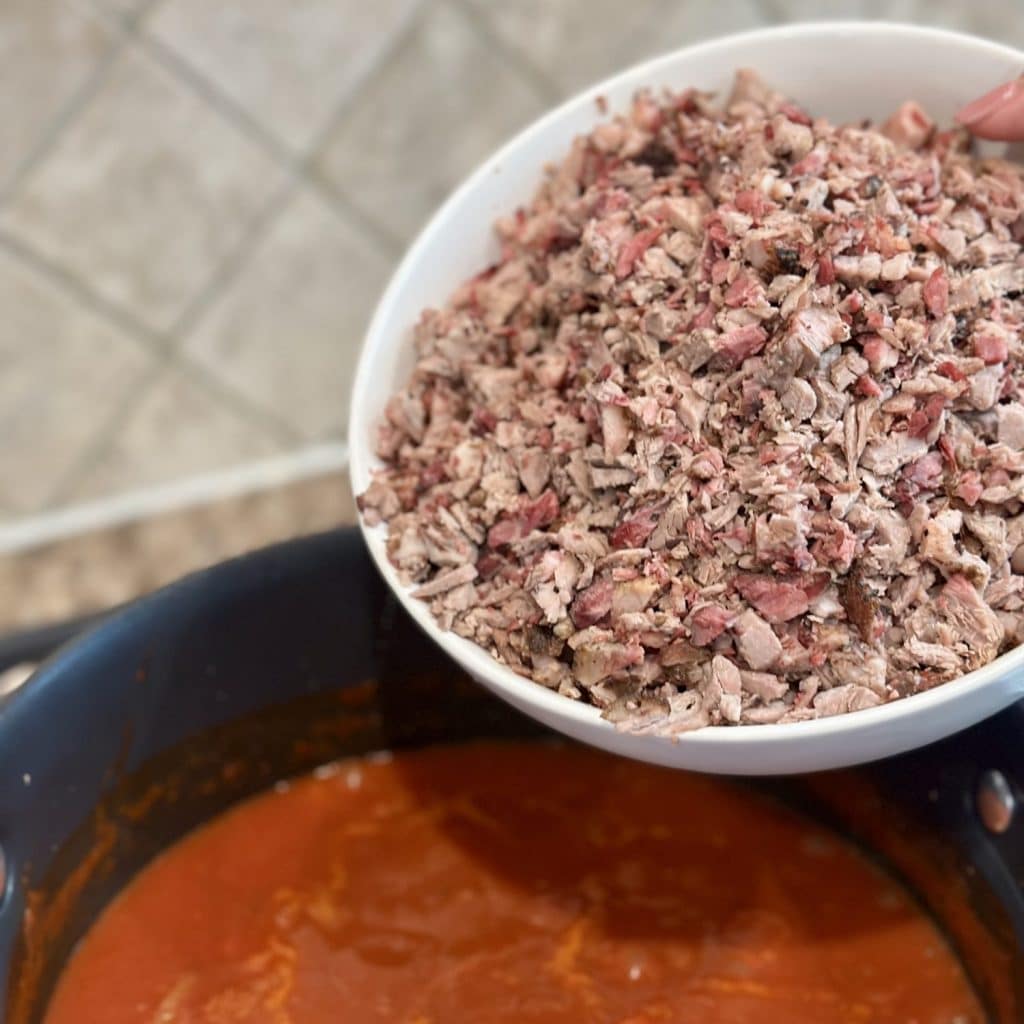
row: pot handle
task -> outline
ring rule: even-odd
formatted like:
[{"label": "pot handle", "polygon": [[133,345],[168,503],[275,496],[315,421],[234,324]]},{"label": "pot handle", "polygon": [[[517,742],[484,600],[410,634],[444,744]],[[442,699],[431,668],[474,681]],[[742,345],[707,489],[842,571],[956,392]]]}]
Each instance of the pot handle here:
[{"label": "pot handle", "polygon": [[102,612],[44,625],[0,636],[0,673],[21,664],[42,662],[62,646],[78,637],[84,631],[97,623],[116,609],[111,609]]}]

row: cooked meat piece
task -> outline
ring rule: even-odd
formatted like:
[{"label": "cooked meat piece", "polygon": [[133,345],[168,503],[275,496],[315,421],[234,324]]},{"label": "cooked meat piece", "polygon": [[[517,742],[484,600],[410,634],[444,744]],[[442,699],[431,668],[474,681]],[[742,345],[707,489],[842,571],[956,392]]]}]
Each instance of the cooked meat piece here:
[{"label": "cooked meat piece", "polygon": [[[973,513],[966,513],[962,516],[968,532],[980,541],[983,551],[989,559],[990,564],[1000,568],[1005,566],[1012,553],[1011,549],[1008,545],[1008,529],[1006,520],[998,516]],[[1024,577],[1008,575],[1007,580],[1014,581],[1013,585],[1024,584]]]},{"label": "cooked meat piece", "polygon": [[529,496],[534,499],[539,497],[548,483],[550,476],[550,458],[544,450],[538,447],[523,448],[517,460],[521,483]]},{"label": "cooked meat piece", "polygon": [[882,703],[882,698],[875,692],[865,687],[854,684],[847,684],[818,692],[812,702],[814,710],[820,716],[830,716],[876,706]]},{"label": "cooked meat piece", "polygon": [[882,127],[882,132],[900,146],[910,149],[918,149],[925,143],[935,128],[934,123],[916,102],[908,101],[903,103]]},{"label": "cooked meat piece", "polygon": [[739,723],[741,712],[741,697],[742,683],[740,671],[732,661],[717,654],[710,663],[708,677],[702,689],[704,697],[703,707],[713,720],[717,718],[730,723]]},{"label": "cooked meat piece", "polygon": [[803,310],[794,316],[787,329],[776,344],[769,348],[765,360],[766,381],[780,393],[786,390],[795,376],[804,376],[812,372],[819,364],[822,354],[849,335],[849,329],[835,309],[817,305]]},{"label": "cooked meat piece", "polygon": [[472,582],[478,574],[476,566],[467,564],[438,573],[428,582],[420,586],[413,592],[413,596],[422,599],[437,596],[463,584]]},{"label": "cooked meat piece", "polygon": [[865,687],[883,697],[887,694],[887,661],[882,655],[864,649],[859,645],[854,644],[850,649],[836,652],[830,655],[822,671],[822,675],[834,681],[837,685],[854,684]]},{"label": "cooked meat piece", "polygon": [[802,615],[809,609],[809,599],[806,591],[796,584],[765,576],[744,575],[736,578],[734,585],[743,598],[748,602],[770,622],[784,622]]},{"label": "cooked meat piece", "polygon": [[651,734],[671,737],[707,726],[712,721],[703,706],[703,699],[700,693],[694,690],[683,690],[672,693],[664,699],[664,707],[648,707],[646,715],[628,715],[616,723],[619,728],[640,735]]},{"label": "cooked meat piece", "polygon": [[789,687],[787,681],[772,673],[740,670],[742,688],[765,704],[781,699],[789,693]]},{"label": "cooked meat piece", "polygon": [[612,596],[612,613],[614,619],[630,614],[643,612],[652,601],[661,589],[661,583],[655,578],[642,576],[635,578],[615,583]]},{"label": "cooked meat piece", "polygon": [[706,95],[642,95],[629,111],[576,140],[563,164],[551,168],[533,201],[497,224],[500,257],[414,326],[414,369],[405,388],[387,402],[377,449],[384,466],[357,502],[368,524],[386,526],[388,557],[441,623],[547,688],[594,705],[622,730],[671,735],[708,725],[798,721],[870,707],[942,683],[989,661],[1024,637],[1024,181],[1019,166],[973,156],[961,129],[939,130],[915,103],[904,103],[879,130],[811,119],[746,71],[721,112]]},{"label": "cooked meat piece", "polygon": [[985,560],[966,549],[956,536],[960,531],[963,517],[958,511],[947,510],[928,520],[922,527],[918,554],[919,558],[936,566],[948,577],[959,575],[968,576],[984,589],[992,572]]},{"label": "cooked meat piece", "polygon": [[743,658],[751,669],[758,671],[770,669],[775,665],[782,653],[782,645],[769,624],[749,608],[739,616],[732,627],[738,652]]},{"label": "cooked meat piece", "polygon": [[1024,406],[1019,402],[1012,402],[997,406],[997,415],[998,421],[997,438],[1000,444],[1004,444],[1017,452],[1024,451]]},{"label": "cooked meat piece", "polygon": [[703,604],[694,608],[686,621],[689,628],[692,642],[696,647],[703,647],[709,645],[723,633],[732,623],[735,619],[735,613],[714,604]]},{"label": "cooked meat piece", "polygon": [[610,641],[599,641],[594,643],[581,645],[575,651],[573,659],[573,676],[583,687],[590,687],[611,675],[632,666],[643,664],[644,648],[637,644],[623,644]]},{"label": "cooked meat piece", "polygon": [[612,580],[603,578],[591,584],[586,590],[580,592],[573,603],[571,610],[572,619],[578,629],[584,629],[595,624],[611,612],[614,595],[615,585]]},{"label": "cooked meat piece", "polygon": [[998,652],[1003,639],[1003,629],[999,618],[985,602],[973,584],[965,576],[954,576],[944,586],[936,603],[944,618],[954,631],[958,642],[963,643],[971,653],[967,657],[967,666],[972,669],[993,659]]},{"label": "cooked meat piece", "polygon": [[871,594],[866,585],[863,572],[859,566],[854,566],[840,581],[838,589],[839,599],[848,620],[858,631],[861,639],[866,643],[872,643],[876,638],[878,619],[878,602]]},{"label": "cooked meat piece", "polygon": [[794,418],[797,423],[801,423],[811,418],[816,410],[817,406],[817,398],[813,388],[807,381],[795,377],[781,395],[782,405]]}]

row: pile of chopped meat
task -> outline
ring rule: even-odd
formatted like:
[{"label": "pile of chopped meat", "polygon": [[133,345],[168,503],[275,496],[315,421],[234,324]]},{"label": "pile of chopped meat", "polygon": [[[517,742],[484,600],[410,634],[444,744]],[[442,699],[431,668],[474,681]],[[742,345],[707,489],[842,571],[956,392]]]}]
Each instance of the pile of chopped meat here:
[{"label": "pile of chopped meat", "polygon": [[636,96],[630,111],[576,140],[564,162],[550,170],[532,204],[500,222],[501,260],[465,284],[442,310],[426,310],[414,332],[418,360],[409,385],[389,402],[377,449],[386,466],[359,500],[368,523],[387,522],[389,558],[444,627],[470,639],[534,682],[595,706],[625,730],[669,735],[710,724],[788,722],[862,709],[924,690],[977,668],[1024,639],[1024,254],[1024,170],[1006,161],[976,158],[962,130],[940,131],[915,103],[906,103],[879,130],[818,120],[742,71],[723,111],[700,92]]}]

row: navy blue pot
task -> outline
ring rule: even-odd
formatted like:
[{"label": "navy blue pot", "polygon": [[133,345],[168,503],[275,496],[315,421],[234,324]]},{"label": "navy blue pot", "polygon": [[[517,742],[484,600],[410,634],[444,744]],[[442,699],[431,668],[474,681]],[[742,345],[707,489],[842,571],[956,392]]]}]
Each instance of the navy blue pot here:
[{"label": "navy blue pot", "polygon": [[[385,593],[354,531],[340,531],[277,546],[194,575],[110,616],[44,663],[35,676],[0,707],[0,843],[6,868],[0,915],[0,1003],[10,1024],[38,1022],[57,974],[78,939],[107,900],[162,847],[237,799],[340,755],[489,736],[542,736],[541,730],[464,678],[410,624]],[[978,820],[973,795],[982,773],[993,768],[1024,782],[1024,707],[1020,706],[924,751],[851,772],[756,783],[849,833],[901,875],[943,925],[997,1022],[1024,1022],[1024,812],[1000,837],[989,834]]]}]

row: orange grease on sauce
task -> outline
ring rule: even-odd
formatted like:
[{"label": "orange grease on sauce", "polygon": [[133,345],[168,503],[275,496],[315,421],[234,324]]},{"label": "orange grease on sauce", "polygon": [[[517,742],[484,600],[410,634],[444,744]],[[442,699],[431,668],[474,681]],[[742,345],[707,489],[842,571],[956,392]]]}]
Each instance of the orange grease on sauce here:
[{"label": "orange grease on sauce", "polygon": [[740,1024],[744,1022],[903,1022],[976,1024],[984,1016],[959,966],[930,921],[890,879],[836,836],[779,806],[721,782],[622,762],[587,750],[523,745],[481,744],[403,754],[390,762],[350,761],[240,805],[186,838],[147,868],[104,913],[67,967],[45,1020],[46,1024],[324,1024],[355,1022],[514,1024]]}]

